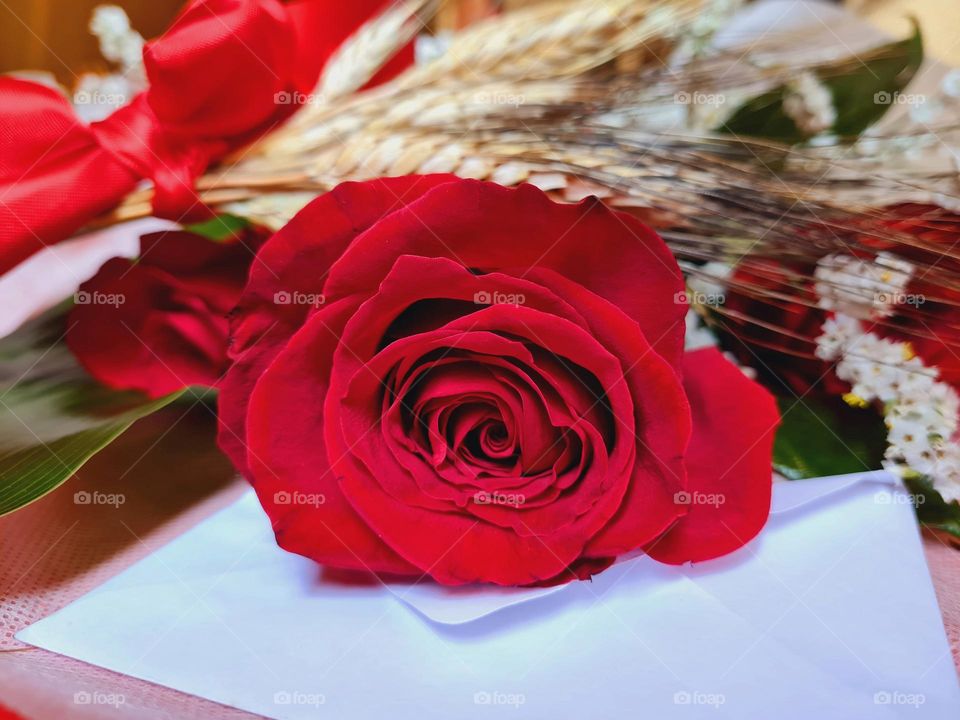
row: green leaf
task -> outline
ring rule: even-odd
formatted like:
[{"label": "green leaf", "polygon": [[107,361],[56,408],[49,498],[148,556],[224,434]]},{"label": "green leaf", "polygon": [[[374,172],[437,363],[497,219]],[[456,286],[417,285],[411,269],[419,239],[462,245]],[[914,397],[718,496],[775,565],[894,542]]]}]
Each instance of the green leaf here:
[{"label": "green leaf", "polygon": [[928,478],[920,476],[911,478],[906,478],[905,483],[911,494],[915,495],[914,502],[919,519],[926,525],[934,529],[944,531],[960,539],[960,505],[956,502],[946,502],[940,493],[936,491]]},{"label": "green leaf", "polygon": [[786,86],[781,86],[750,99],[743,104],[717,128],[717,132],[769,139],[791,145],[804,141],[808,137],[798,129],[794,121],[782,111],[782,104],[786,94]]},{"label": "green leaf", "polygon": [[[914,21],[914,32],[909,38],[880,46],[864,54],[851,56],[840,61],[809,68],[831,93],[837,117],[829,131],[844,138],[854,138],[883,116],[893,103],[893,99],[908,85],[922,63],[924,54],[922,36],[918,24]],[[764,138],[790,144],[802,142],[812,137],[800,129],[783,111],[783,102],[788,93],[788,86],[784,84],[745,102],[718,128],[720,132]]]},{"label": "green leaf", "polygon": [[886,431],[879,414],[869,409],[860,410],[838,402],[837,407],[823,405],[814,401],[780,397],[781,424],[774,442],[773,462],[775,470],[789,479],[796,479],[865,471],[879,468],[883,457]]},{"label": "green leaf", "polygon": [[136,420],[158,410],[183,395],[185,390],[152,401],[140,393],[115,391],[100,385],[91,379],[76,362],[62,340],[66,321],[62,310],[27,324],[12,335],[0,340],[0,515],[9,513],[46,495],[67,480],[92,456],[121,434]]},{"label": "green leaf", "polygon": [[238,235],[251,224],[247,219],[229,214],[222,214],[209,220],[199,223],[185,226],[185,230],[218,242],[222,242]]}]

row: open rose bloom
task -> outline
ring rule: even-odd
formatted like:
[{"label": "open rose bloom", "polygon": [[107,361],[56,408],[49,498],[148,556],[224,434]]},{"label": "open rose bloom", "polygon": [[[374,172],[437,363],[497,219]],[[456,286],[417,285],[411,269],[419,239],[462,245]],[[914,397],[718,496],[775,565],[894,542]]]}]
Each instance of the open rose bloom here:
[{"label": "open rose bloom", "polygon": [[684,354],[684,286],[680,270],[662,239],[641,223],[590,198],[576,205],[557,205],[532,185],[512,189],[444,176],[417,176],[344,184],[310,204],[261,248],[232,321],[232,367],[222,383],[220,444],[252,483],[274,527],[279,545],[330,567],[434,578],[439,583],[545,584],[589,577],[628,552],[642,551],[666,563],[706,560],[734,551],[757,534],[768,516],[771,490],[771,448],[778,417],[773,398],[713,349]]}]

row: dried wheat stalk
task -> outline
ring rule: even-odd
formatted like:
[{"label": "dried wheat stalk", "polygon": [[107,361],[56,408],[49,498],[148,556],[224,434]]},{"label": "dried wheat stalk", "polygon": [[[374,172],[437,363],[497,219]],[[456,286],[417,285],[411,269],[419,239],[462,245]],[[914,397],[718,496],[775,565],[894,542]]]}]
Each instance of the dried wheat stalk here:
[{"label": "dried wheat stalk", "polygon": [[243,165],[253,165],[266,156],[273,163],[314,150],[319,143],[350,138],[352,134],[373,124],[383,125],[385,112],[392,118],[416,117],[451,87],[491,92],[486,86],[510,87],[516,82],[571,79],[629,52],[642,49],[644,62],[662,64],[679,33],[695,19],[698,12],[713,4],[710,0],[606,0],[602,4],[586,0],[577,3],[559,2],[540,5],[483,21],[457,35],[445,55],[430,63],[412,68],[392,83],[333,105],[315,104],[303,109],[289,125],[275,132],[244,160]]},{"label": "dried wheat stalk", "polygon": [[504,16],[483,21],[461,33],[443,56],[431,63],[415,68],[399,81],[397,91],[430,85],[497,80],[558,78],[578,75],[647,42],[673,38],[707,4],[701,0],[673,0],[669,3],[650,0],[605,0],[605,2],[558,2],[533,6]]},{"label": "dried wheat stalk", "polygon": [[[673,13],[668,31],[664,15],[651,15],[652,3],[611,0],[602,13],[591,3],[543,7],[486,22],[462,34],[448,55],[429,65],[413,69],[392,84],[370,92],[308,107],[293,121],[236,163],[202,177],[197,189],[206,203],[278,228],[313,197],[344,180],[415,173],[448,172],[509,185],[528,180],[568,201],[595,193],[622,207],[640,207],[660,230],[690,276],[711,277],[707,261],[737,262],[762,277],[764,256],[806,264],[791,288],[771,290],[735,282],[730,287],[776,305],[812,303],[805,288],[817,256],[856,250],[858,232],[916,248],[918,240],[867,224],[877,214],[870,210],[869,191],[888,197],[904,194],[910,184],[901,174],[869,174],[861,163],[820,150],[797,150],[772,143],[703,135],[670,135],[648,128],[648,118],[688,84],[711,89],[721,77],[723,90],[785,80],[793,68],[788,63],[726,72],[722,53],[665,73],[661,60],[704,3],[679,0],[669,6]],[[149,190],[133,195],[113,217],[133,217],[149,212]],[[929,267],[930,276],[943,287],[960,290],[960,273]],[[616,63],[639,47],[639,65],[618,74]],[[852,178],[861,186],[838,202],[837,190],[848,190]],[[918,179],[916,190],[930,189],[929,177]],[[960,258],[960,251],[947,250],[943,256]],[[760,318],[737,318],[762,325]],[[374,39],[387,26],[367,34]]]},{"label": "dried wheat stalk", "polygon": [[[451,129],[471,117],[501,112],[518,93],[538,107],[561,104],[572,90],[567,85],[581,74],[640,47],[647,62],[658,65],[677,36],[699,13],[715,4],[709,0],[673,0],[667,4],[650,0],[608,0],[599,7],[593,2],[545,4],[483,22],[461,34],[444,57],[425,66],[414,68],[389,85],[333,103],[316,102],[302,109],[292,122],[241,155],[241,160],[225,162],[226,170],[216,169],[200,180],[197,187],[207,202],[222,203],[243,197],[243,188],[326,189],[323,179],[351,177],[345,172],[366,149],[393,142],[377,135],[394,135],[394,129],[419,125],[435,128],[445,120]],[[387,168],[393,174],[406,167],[417,169],[447,166],[458,148],[445,143],[434,162],[415,157],[425,146],[422,142]],[[132,194],[106,221],[128,219],[149,213],[150,188]],[[384,28],[395,27],[398,18],[387,13],[366,26],[356,47],[389,35]],[[350,76],[351,82],[331,81],[331,87],[345,87],[366,75],[348,70],[355,53],[348,48],[335,65],[334,76]],[[416,2],[404,6],[403,13],[410,18]],[[379,165],[376,155],[365,163],[367,169]],[[467,175],[485,174],[469,169],[476,161],[467,163]],[[538,88],[533,83],[541,76],[549,81]],[[727,0],[719,4],[728,9],[734,6]]]},{"label": "dried wheat stalk", "polygon": [[328,104],[352,94],[364,86],[398,51],[409,43],[424,28],[425,24],[438,8],[440,0],[409,0],[391,7],[373,22],[364,25],[336,51],[325,67],[315,93],[318,102]]}]

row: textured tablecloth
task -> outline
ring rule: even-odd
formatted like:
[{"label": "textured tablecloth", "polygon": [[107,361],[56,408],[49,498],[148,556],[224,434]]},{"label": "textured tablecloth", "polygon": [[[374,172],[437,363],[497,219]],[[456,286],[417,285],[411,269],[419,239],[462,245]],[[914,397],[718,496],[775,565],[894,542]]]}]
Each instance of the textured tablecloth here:
[{"label": "textured tablecloth", "polygon": [[[129,717],[149,719],[244,718],[252,715],[25,645],[14,638],[14,633],[69,603],[236,499],[245,489],[226,460],[215,449],[212,411],[201,406],[188,411],[185,407],[171,407],[134,425],[126,435],[90,462],[69,484],[27,508],[0,520],[0,682],[0,702],[32,720]],[[948,539],[925,535],[925,547],[955,661],[960,665],[960,550],[950,546]],[[123,494],[124,502],[118,506],[76,504],[73,495],[82,491]],[[87,705],[75,702],[75,693],[122,695],[123,705]]]},{"label": "textured tablecloth", "polygon": [[[215,425],[211,410],[199,405],[191,409],[173,406],[134,425],[124,436],[89,462],[68,484],[21,511],[0,519],[0,703],[31,720],[128,717],[137,719],[244,718],[252,715],[32,647],[16,640],[13,634],[76,599],[235,500],[245,488],[226,459],[214,448]],[[75,492],[121,494],[124,502],[118,506],[75,503]],[[124,699],[120,706],[75,703],[75,693],[117,694]]]}]

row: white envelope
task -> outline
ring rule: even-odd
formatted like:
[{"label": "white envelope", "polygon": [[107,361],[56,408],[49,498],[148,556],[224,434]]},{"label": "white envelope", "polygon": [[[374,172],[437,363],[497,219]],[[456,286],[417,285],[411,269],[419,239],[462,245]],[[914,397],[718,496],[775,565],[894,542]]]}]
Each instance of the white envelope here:
[{"label": "white envelope", "polygon": [[349,586],[323,580],[317,565],[276,548],[266,519],[252,493],[84,597],[17,635],[25,642],[139,678],[274,718],[489,718],[500,712],[511,718],[747,718],[850,719],[871,718],[954,719],[960,716],[960,689],[925,562],[910,500],[883,472],[775,485],[774,515],[758,539],[727,558],[694,566],[666,567],[641,557],[621,562],[590,581],[539,591],[446,591],[430,586]]}]

